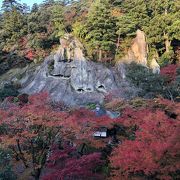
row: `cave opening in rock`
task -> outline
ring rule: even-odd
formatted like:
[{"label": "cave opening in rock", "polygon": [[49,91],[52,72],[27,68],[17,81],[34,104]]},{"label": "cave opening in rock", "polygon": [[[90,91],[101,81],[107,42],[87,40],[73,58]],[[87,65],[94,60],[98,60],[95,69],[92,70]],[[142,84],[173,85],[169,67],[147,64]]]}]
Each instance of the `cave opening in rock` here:
[{"label": "cave opening in rock", "polygon": [[63,77],[63,75],[61,74],[53,74],[54,77]]},{"label": "cave opening in rock", "polygon": [[85,89],[88,91],[92,91],[92,89],[90,88]]},{"label": "cave opening in rock", "polygon": [[72,76],[68,75],[65,75],[62,77],[66,78],[70,78]]},{"label": "cave opening in rock", "polygon": [[100,85],[99,87],[98,85],[98,89],[105,89],[104,85]]},{"label": "cave opening in rock", "polygon": [[57,77],[63,78],[67,79],[71,77],[70,75],[66,75],[58,74],[52,74],[52,76]]},{"label": "cave opening in rock", "polygon": [[77,92],[84,92],[84,89],[80,88],[79,89],[78,87]]},{"label": "cave opening in rock", "polygon": [[74,60],[72,59],[65,59],[63,60],[60,61],[68,64],[72,62]]}]

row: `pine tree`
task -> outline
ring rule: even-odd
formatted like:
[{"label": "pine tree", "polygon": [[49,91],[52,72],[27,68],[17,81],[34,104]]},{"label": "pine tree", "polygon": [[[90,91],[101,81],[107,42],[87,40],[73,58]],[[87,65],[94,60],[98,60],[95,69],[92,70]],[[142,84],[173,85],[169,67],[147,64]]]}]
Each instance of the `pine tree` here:
[{"label": "pine tree", "polygon": [[118,37],[117,48],[119,47],[120,43],[120,38],[123,37],[123,38],[127,36],[133,36],[135,34],[137,27],[136,29],[137,24],[133,21],[132,22],[132,18],[131,16],[127,14],[124,14],[119,17],[118,18],[117,24],[116,24],[118,29],[116,33],[117,33]]},{"label": "pine tree", "polygon": [[10,11],[15,7],[17,7],[17,5],[19,5],[17,1],[18,0],[3,0],[2,5],[2,7],[1,7],[3,11],[7,12]]},{"label": "pine tree", "polygon": [[43,2],[43,6],[47,7],[51,6],[56,2],[53,0],[44,0]]},{"label": "pine tree", "polygon": [[1,9],[2,9],[3,12],[10,12],[14,9],[15,9],[20,12],[23,13],[27,6],[24,2],[22,5],[19,1],[21,0],[3,0]]},{"label": "pine tree", "polygon": [[13,0],[4,0],[2,6],[3,13],[2,16],[3,21],[2,24],[3,33],[1,34],[5,39],[6,40],[13,42],[15,42],[17,39],[26,34],[27,30],[26,25],[26,18],[24,15],[24,13],[26,13],[23,8],[24,6],[18,3],[17,1]]},{"label": "pine tree", "polygon": [[180,34],[179,36],[180,28],[180,23],[179,19],[180,15],[180,4],[178,0],[161,0],[154,1],[156,0],[152,0],[148,2],[148,8],[150,13],[151,19],[148,25],[145,29],[148,39],[149,45],[150,43],[150,48],[154,46],[158,50],[160,55],[164,55],[162,57],[162,64],[167,63],[171,60],[173,55],[172,42],[174,40],[180,40]]},{"label": "pine tree", "polygon": [[107,54],[106,52],[113,51],[115,47],[116,35],[116,27],[115,23],[116,23],[115,19],[111,16],[110,5],[109,1],[107,0],[104,1],[100,0],[96,0],[93,4],[89,12],[86,25],[85,26],[86,31],[87,33],[85,37],[86,41],[91,49],[95,52],[98,52],[98,58],[100,62],[102,59],[102,52],[105,51],[105,57]]},{"label": "pine tree", "polygon": [[[146,1],[142,0],[122,0],[120,1],[112,0],[113,4],[120,8],[122,12],[122,16],[119,15],[117,25],[118,29],[117,33],[119,37],[123,37],[130,36],[138,29],[145,31],[151,52],[157,52],[158,49],[160,57],[164,52],[166,53],[165,57],[169,59],[171,58],[173,53],[172,49],[171,44],[173,40],[180,40],[179,30],[180,32],[180,23],[179,19],[180,15],[180,2],[177,0],[150,0]],[[152,56],[151,54],[150,52],[150,56]]]},{"label": "pine tree", "polygon": [[127,15],[130,19],[131,17],[131,22],[135,24],[136,25],[136,29],[139,28],[139,29],[143,29],[143,26],[147,25],[147,24],[149,20],[148,16],[147,5],[146,1],[142,0],[122,0],[121,4],[120,5],[121,10],[122,8],[123,13]]},{"label": "pine tree", "polygon": [[28,34],[32,34],[40,31],[40,22],[38,21],[38,17],[39,13],[35,11],[36,12],[32,12],[28,17],[28,21],[27,19],[28,23]]},{"label": "pine tree", "polygon": [[116,24],[117,28],[117,32],[116,32],[118,36],[117,47],[116,51],[117,55],[118,58],[122,56],[125,50],[126,51],[127,50],[132,40],[136,33],[136,30],[139,29],[143,30],[145,24],[146,26],[149,16],[148,18],[147,6],[144,0],[124,0],[120,1],[116,0],[112,0],[113,5],[118,8],[119,8],[121,13],[118,17],[117,15],[117,22]]},{"label": "pine tree", "polygon": [[63,14],[63,7],[60,5],[57,5],[53,6],[53,7],[51,11],[52,13],[51,20],[53,27],[54,31],[53,29],[54,32],[53,33],[54,36],[59,38],[60,37],[63,35],[64,35],[65,31],[64,19]]},{"label": "pine tree", "polygon": [[38,4],[36,3],[35,2],[32,6],[31,10],[32,14],[33,12],[37,12],[39,8],[38,9]]},{"label": "pine tree", "polygon": [[7,34],[7,38],[10,39],[14,42],[23,35],[24,35],[25,31],[26,31],[25,29],[26,27],[24,26],[26,22],[24,22],[24,18],[23,18],[22,14],[15,9],[12,12],[8,13],[4,13],[3,18],[4,19],[3,24],[3,29],[6,33]]}]

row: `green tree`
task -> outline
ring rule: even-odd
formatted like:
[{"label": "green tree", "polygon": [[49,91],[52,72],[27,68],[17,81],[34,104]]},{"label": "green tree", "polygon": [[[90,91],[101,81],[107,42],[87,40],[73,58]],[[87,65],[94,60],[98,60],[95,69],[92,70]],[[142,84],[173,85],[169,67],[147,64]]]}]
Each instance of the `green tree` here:
[{"label": "green tree", "polygon": [[30,13],[30,7],[25,3],[23,3],[22,6],[22,12],[23,14],[27,14]]},{"label": "green tree", "polygon": [[149,22],[148,27],[144,28],[147,35],[148,41],[150,48],[155,47],[158,51],[159,55],[161,56],[160,59],[159,63],[163,65],[171,62],[173,57],[174,52],[173,51],[172,42],[175,40],[180,40],[180,33],[179,35],[180,29],[180,19],[179,21],[180,13],[180,2],[177,0],[161,0],[154,1],[156,0],[152,0],[148,1],[148,8],[150,13],[151,19]]},{"label": "green tree", "polygon": [[56,5],[52,7],[51,11],[52,13],[51,20],[53,28],[53,36],[57,38],[59,38],[64,35],[65,31],[64,19],[63,15],[64,11],[62,6],[60,5]]},{"label": "green tree", "polygon": [[58,0],[58,1],[61,5],[65,6],[69,4],[73,4],[71,3],[76,2],[76,0]]},{"label": "green tree", "polygon": [[28,17],[28,21],[27,19],[28,23],[28,34],[32,34],[38,32],[39,32],[44,28],[41,28],[40,23],[38,20],[39,13],[37,12],[32,12]]},{"label": "green tree", "polygon": [[162,61],[167,60],[169,61],[172,57],[173,53],[172,48],[172,42],[175,40],[179,40],[180,38],[179,31],[180,33],[180,23],[179,19],[180,15],[180,2],[177,0],[150,0],[146,1],[142,0],[123,0],[119,1],[115,0],[111,0],[113,4],[121,9],[122,15],[118,17],[117,25],[118,29],[117,33],[119,37],[126,38],[124,37],[131,36],[138,29],[145,31],[151,52],[155,48],[160,56],[162,56]]},{"label": "green tree", "polygon": [[135,35],[136,34],[136,30],[139,29],[143,30],[144,25],[147,25],[148,19],[149,19],[147,9],[147,5],[144,0],[122,0],[120,1],[116,0],[112,0],[112,2],[114,6],[119,8],[121,13],[122,14],[117,17],[117,22],[116,24],[117,28],[117,32],[116,32],[118,36],[117,46],[117,50],[116,51],[118,55],[117,57],[122,56],[122,55],[127,48],[128,48],[130,43],[132,39]]},{"label": "green tree", "polygon": [[43,6],[47,7],[51,6],[56,2],[53,0],[44,0],[43,2]]},{"label": "green tree", "polygon": [[[136,23],[132,21],[132,17],[131,16],[127,14],[124,14],[120,16],[117,19],[117,25],[116,23],[117,28],[117,32],[116,32],[118,36],[117,45],[116,53],[120,54],[119,53],[121,52],[120,47],[120,43],[121,45],[122,47],[122,42],[121,44],[120,41],[124,41],[125,43],[125,38],[128,37],[133,37],[135,35],[136,29]],[[127,42],[125,45],[126,46],[128,46]],[[124,40],[121,40],[122,39]]]},{"label": "green tree", "polygon": [[103,1],[101,0],[96,0],[93,4],[90,10],[87,18],[87,22],[85,26],[86,32],[85,39],[88,44],[88,45],[93,51],[98,53],[98,60],[101,61],[102,59],[102,55],[103,51],[105,52],[104,55],[106,56],[108,52],[112,51],[115,49],[116,35],[116,24],[115,26],[116,21],[114,17],[111,16],[111,8],[110,4],[108,0]]},{"label": "green tree", "polygon": [[180,17],[180,5],[179,1],[175,0],[161,0],[154,1],[156,0],[151,0],[149,6],[149,11],[150,9],[152,19],[151,20],[147,29],[147,32],[149,41],[151,44],[162,43],[165,49],[165,53],[169,53],[171,48],[171,43],[173,39],[177,39],[180,40],[180,35],[178,35],[178,31],[180,30],[179,24],[180,26],[180,22],[178,17]]},{"label": "green tree", "polygon": [[120,6],[120,9],[121,7],[123,13],[127,15],[128,15],[129,18],[131,18],[131,22],[136,25],[136,31],[139,27],[139,29],[143,29],[144,28],[142,27],[147,25],[149,20],[148,13],[147,5],[146,1],[142,0],[122,0],[122,2]]},{"label": "green tree", "polygon": [[31,11],[32,13],[37,12],[39,8],[37,3],[34,3],[32,6]]},{"label": "green tree", "polygon": [[21,13],[15,9],[14,9],[10,12],[5,12],[3,15],[3,30],[5,39],[14,42],[20,38],[22,36],[26,34],[26,23],[25,19]]},{"label": "green tree", "polygon": [[30,47],[34,48],[49,49],[54,44],[59,43],[59,38],[65,33],[64,16],[64,8],[59,2],[49,1],[44,2],[48,4],[49,5],[41,5],[38,7],[35,3],[34,5],[30,15],[28,15],[28,33],[32,35],[29,37],[29,41]]},{"label": "green tree", "polygon": [[8,12],[8,11],[12,11],[14,8],[19,9],[21,9],[21,5],[17,2],[20,0],[3,0],[2,3],[2,7],[1,7],[3,11]]},{"label": "green tree", "polygon": [[27,27],[26,20],[26,16],[24,16],[25,11],[23,9],[23,5],[19,4],[17,1],[13,0],[4,0],[2,6],[3,13],[2,16],[2,28],[1,37],[3,37],[4,41],[11,42],[15,42],[21,37],[27,33]]}]

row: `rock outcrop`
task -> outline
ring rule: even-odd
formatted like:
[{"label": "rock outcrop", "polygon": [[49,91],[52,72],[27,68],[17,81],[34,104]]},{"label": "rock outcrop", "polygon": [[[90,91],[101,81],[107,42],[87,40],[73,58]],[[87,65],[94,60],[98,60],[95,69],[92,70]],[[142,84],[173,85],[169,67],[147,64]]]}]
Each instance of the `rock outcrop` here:
[{"label": "rock outcrop", "polygon": [[128,51],[126,55],[119,61],[123,62],[121,61],[128,63],[135,62],[141,64],[145,66],[147,66],[148,47],[147,45],[145,33],[143,31],[139,30],[137,30],[136,35],[136,36],[133,40],[131,46]]},{"label": "rock outcrop", "polygon": [[150,67],[151,68],[153,73],[155,74],[159,74],[160,72],[160,65],[157,63],[156,58],[154,58],[151,60]]},{"label": "rock outcrop", "polygon": [[25,78],[21,80],[22,87],[21,92],[31,94],[40,92],[45,91],[49,92],[50,95],[54,101],[63,101],[69,105],[77,105],[84,104],[88,102],[103,102],[105,96],[110,93],[122,98],[127,98],[136,96],[136,92],[129,84],[125,79],[125,69],[124,64],[120,64],[113,68],[108,68],[102,64],[86,60],[83,52],[84,50],[81,43],[76,39],[70,36],[66,36],[66,39],[61,40],[61,45],[57,52],[47,57],[43,63],[30,78]]},{"label": "rock outcrop", "polygon": [[[49,68],[52,64],[50,64],[54,61],[53,56],[49,56],[31,78],[21,79],[22,87],[21,92],[31,94],[40,92],[44,91],[48,92],[54,101],[63,101],[69,105],[77,105],[84,104],[88,102],[102,103],[106,95],[110,93],[115,93],[117,97],[125,98],[134,97],[136,94],[133,88],[129,84],[128,82],[123,79],[124,75],[122,73],[123,71],[118,70],[124,67],[113,68],[115,69],[110,69],[101,64],[98,64],[91,61],[80,61],[76,60],[69,62],[59,62],[59,67],[61,67],[59,74],[54,75]],[[52,72],[55,70],[53,68]]]}]

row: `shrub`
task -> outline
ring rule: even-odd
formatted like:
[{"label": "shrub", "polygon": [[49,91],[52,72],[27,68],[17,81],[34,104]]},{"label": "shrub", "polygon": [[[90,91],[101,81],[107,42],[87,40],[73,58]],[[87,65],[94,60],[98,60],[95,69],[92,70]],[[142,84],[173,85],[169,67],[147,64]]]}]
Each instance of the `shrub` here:
[{"label": "shrub", "polygon": [[163,53],[158,62],[161,67],[168,66],[166,65],[170,64],[172,57],[173,59],[174,53],[171,49],[171,51],[167,53],[166,51],[164,54]]},{"label": "shrub", "polygon": [[163,95],[165,91],[164,90],[164,85],[165,82],[163,77],[157,74],[153,74],[149,69],[141,65],[135,63],[131,63],[131,64],[127,66],[127,75],[126,75],[128,79],[132,84],[138,88],[142,89],[141,90],[139,94],[140,97],[148,97],[152,98],[160,94],[161,95]]},{"label": "shrub", "polygon": [[176,70],[177,72],[177,65],[172,64],[170,65],[169,65],[165,67],[161,68],[161,75],[166,77],[168,82],[170,82],[175,81],[177,73]]},{"label": "shrub", "polygon": [[18,95],[18,100],[20,104],[24,104],[28,103],[28,99],[29,95],[24,93],[25,94],[22,94]]},{"label": "shrub", "polygon": [[5,150],[1,149],[0,150],[0,179],[5,180],[15,180],[16,178],[16,176],[12,170],[12,168],[10,164],[11,156],[11,155],[10,151]]},{"label": "shrub", "polygon": [[[102,171],[101,167],[95,167],[101,163],[100,154],[105,161],[107,171],[110,171],[107,156],[110,155],[110,159],[113,170],[113,178],[122,179],[138,177],[138,178],[161,179],[174,177],[178,179],[179,141],[178,133],[180,128],[179,119],[180,110],[179,103],[173,103],[169,100],[161,99],[150,100],[136,99],[129,102],[124,101],[114,102],[113,106],[110,103],[110,108],[120,108],[123,102],[126,106],[122,108],[121,117],[114,119],[104,116],[96,117],[95,113],[83,108],[67,111],[59,104],[51,104],[47,93],[28,96],[28,103],[15,103],[15,106],[6,109],[0,109],[0,142],[3,147],[11,149],[14,157],[22,162],[27,169],[32,169],[32,173],[37,179],[42,168],[47,164],[47,174],[41,176],[45,179],[82,179],[88,175],[89,179],[98,178],[97,174],[100,175]],[[108,138],[94,138],[92,134],[102,127],[107,127]],[[7,98],[11,101],[13,99]]]},{"label": "shrub", "polygon": [[139,97],[149,98],[153,98],[159,96],[159,95],[165,98],[173,100],[176,100],[180,93],[180,76],[178,75],[179,71],[177,67],[177,65],[168,65],[168,66],[161,69],[161,74],[154,74],[147,68],[141,65],[140,65],[133,63],[127,66],[127,75],[126,75],[129,81],[135,86],[140,89]]},{"label": "shrub", "polygon": [[48,161],[45,166],[45,173],[41,179],[42,180],[50,180],[65,179],[69,180],[74,179],[79,179],[84,180],[88,177],[91,179],[97,180],[104,179],[100,174],[95,171],[97,167],[103,164],[103,161],[99,158],[101,158],[101,154],[99,153],[93,153],[86,155],[81,156],[77,153],[75,148],[66,145],[66,146],[60,149],[59,149],[58,145],[53,145],[51,148],[50,154],[48,158]]},{"label": "shrub", "polygon": [[15,97],[16,96],[19,94],[17,90],[14,86],[15,85],[9,84],[7,85],[5,85],[3,89],[0,89],[0,101],[4,100],[6,97],[13,96]]},{"label": "shrub", "polygon": [[180,68],[177,67],[179,66],[171,64],[173,65],[169,65],[161,69],[161,75],[165,77],[166,87],[166,92],[165,97],[166,97],[172,100],[175,100],[179,101],[180,89]]}]

